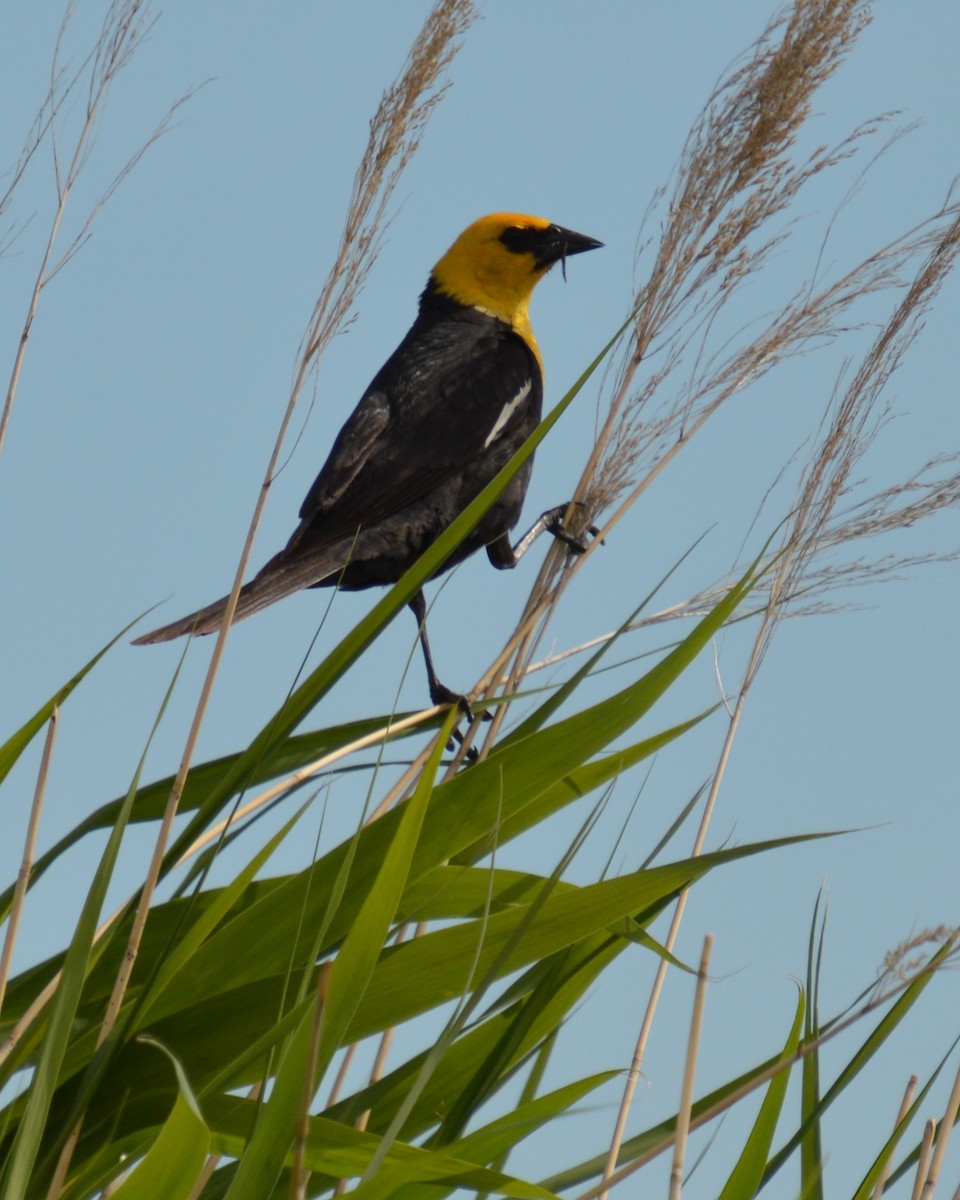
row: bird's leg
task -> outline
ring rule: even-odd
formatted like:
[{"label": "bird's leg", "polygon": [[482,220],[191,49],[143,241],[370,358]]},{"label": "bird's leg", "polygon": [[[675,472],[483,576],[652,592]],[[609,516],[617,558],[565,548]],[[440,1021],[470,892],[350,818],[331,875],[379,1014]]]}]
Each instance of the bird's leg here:
[{"label": "bird's leg", "polygon": [[427,673],[429,694],[434,705],[451,704],[458,705],[468,718],[472,719],[472,712],[466,697],[453,691],[440,682],[435,669],[426,630],[426,604],[422,591],[418,591],[410,601],[409,606],[418,622],[419,636]]},{"label": "bird's leg", "polygon": [[[492,565],[498,569],[512,569],[542,532],[548,532],[554,537],[564,543],[574,554],[583,554],[588,546],[581,538],[577,538],[564,528],[563,518],[571,502],[567,502],[545,511],[515,545],[511,545],[508,535],[504,534],[487,546],[487,556]],[[592,536],[596,536],[599,531],[595,526],[591,525],[584,531]]]},{"label": "bird's leg", "polygon": [[[410,601],[409,606],[418,621],[419,636],[428,678],[428,687],[431,700],[435,705],[450,704],[458,706],[469,721],[473,721],[474,715],[469,702],[465,696],[454,692],[439,681],[435,670],[426,630],[426,604],[422,591],[418,591]],[[452,751],[455,742],[462,745],[464,739],[458,729],[453,729],[453,740],[446,747]],[[477,758],[477,750],[471,746],[466,755],[471,762]],[[482,716],[487,720],[491,719],[487,712]]]}]

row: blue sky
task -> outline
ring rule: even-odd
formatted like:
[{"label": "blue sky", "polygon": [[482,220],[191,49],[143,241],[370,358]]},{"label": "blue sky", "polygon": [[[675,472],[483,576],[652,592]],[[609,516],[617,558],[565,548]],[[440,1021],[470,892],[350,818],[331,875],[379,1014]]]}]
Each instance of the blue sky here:
[{"label": "blue sky", "polygon": [[[369,119],[425,16],[427,5],[169,2],[113,92],[61,233],[65,247],[111,179],[179,96],[202,84],[97,218],[89,241],[43,294],[0,467],[0,517],[5,619],[0,637],[0,727],[5,737],[125,623],[154,603],[167,621],[227,591],[295,368],[298,342],[335,251]],[[818,888],[831,894],[823,1009],[833,1014],[873,978],[887,950],[922,927],[956,922],[958,563],[945,562],[842,597],[850,611],[782,625],[751,697],[710,837],[710,846],[831,828],[860,831],[730,867],[695,890],[677,952],[695,961],[705,930],[717,936],[700,1083],[705,1090],[773,1050],[787,1033]],[[606,243],[541,284],[531,313],[546,364],[548,404],[557,399],[616,327],[630,302],[640,222],[658,187],[668,185],[688,131],[720,76],[763,30],[774,5],[528,3],[485,3],[451,70],[452,84],[395,196],[392,227],[351,326],[324,357],[310,419],[273,491],[253,558],[258,565],[290,535],[300,502],[343,419],[409,324],[430,266],[471,219],[498,208],[539,213]],[[927,0],[922,6],[882,5],[845,64],[819,95],[801,147],[838,141],[869,117],[896,111],[886,131],[919,124],[874,163],[855,195],[850,192],[886,134],[799,196],[794,234],[739,302],[742,325],[775,310],[811,275],[830,225],[822,269],[838,272],[915,225],[943,202],[958,168],[956,73],[960,12],[953,0]],[[744,390],[649,491],[573,586],[552,632],[558,649],[615,626],[696,539],[706,535],[662,596],[670,603],[731,569],[766,489],[814,430],[836,378],[869,341],[864,328]],[[179,650],[122,646],[111,654],[64,711],[40,841],[44,846],[96,805],[126,789]],[[882,483],[905,478],[933,455],[960,449],[955,360],[958,282],[951,279],[887,395],[895,410],[863,468]],[[956,1034],[957,978],[947,973],[927,991],[922,1011],[832,1118],[827,1181],[832,1195],[851,1192],[892,1122],[907,1075],[929,1073]],[[316,595],[298,596],[234,631],[199,751],[204,759],[240,746],[282,699],[320,619]],[[437,601],[430,630],[445,682],[467,688],[512,628],[541,556],[510,575],[492,572],[481,556],[457,571]],[[0,168],[12,164],[45,90],[60,6],[48,3],[5,13]],[[39,153],[2,220],[17,233],[0,260],[5,372],[12,359],[55,201],[50,153]],[[563,1063],[571,1075],[627,1063],[652,970],[648,957],[626,958],[584,1009]],[[679,758],[659,758],[619,851],[618,866],[639,863],[711,768],[724,733],[719,719],[698,732]],[[675,1106],[692,987],[678,974],[670,979],[631,1130],[653,1124]],[[540,452],[524,519],[568,497],[591,443],[599,384],[590,385]],[[385,671],[399,681],[414,635],[403,616],[316,715],[319,724],[361,715]],[[657,727],[717,701],[716,675],[736,686],[743,643],[724,636],[658,717]],[[151,777],[174,769],[210,649],[196,644],[150,758]],[[41,884],[21,944],[50,952],[71,928],[63,878]],[[871,553],[946,553],[960,544],[955,511],[868,549]],[[576,1146],[550,1147],[548,1169],[603,1146],[618,1094],[613,1088],[577,1124]],[[10,778],[0,862],[12,878],[36,762]],[[624,781],[575,875],[589,878],[607,855],[640,783]],[[741,1127],[733,1116],[689,1192],[708,1197]],[[327,646],[369,610],[372,595],[340,596],[320,640]],[[76,62],[94,39],[104,6],[83,0],[66,44]],[[539,867],[549,872],[583,814],[570,814]],[[117,894],[137,878],[146,839],[134,837]],[[405,707],[426,702],[417,661],[400,693]],[[752,536],[765,537],[785,510],[789,489],[765,511]],[[92,842],[69,861],[80,880],[98,850]],[[665,643],[664,631],[637,640],[637,654]],[[942,1080],[929,1113],[942,1109],[950,1083]],[[960,1179],[960,1153],[951,1154],[946,1179]],[[343,830],[355,810],[343,792]],[[794,1176],[773,1188],[792,1196]]]}]

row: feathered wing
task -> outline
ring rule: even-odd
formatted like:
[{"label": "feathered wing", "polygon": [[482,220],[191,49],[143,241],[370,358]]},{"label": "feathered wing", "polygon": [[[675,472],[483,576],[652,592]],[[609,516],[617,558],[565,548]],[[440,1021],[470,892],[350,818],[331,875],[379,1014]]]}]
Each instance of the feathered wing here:
[{"label": "feathered wing", "polygon": [[[539,368],[527,346],[501,322],[475,310],[457,310],[453,320],[420,319],[376,377],[341,430],[301,509],[301,523],[286,546],[241,590],[233,620],[237,622],[298,591],[332,579],[348,564],[360,529],[373,529],[425,498],[450,479],[474,476],[479,488],[497,472],[483,467],[492,443],[510,435],[511,429],[537,423],[542,393]],[[191,614],[136,639],[134,644],[152,644],[191,634],[209,634],[221,626],[228,596]]]},{"label": "feathered wing", "polygon": [[[344,554],[327,554],[323,556],[317,553],[288,556],[285,551],[272,558],[251,581],[244,585],[240,592],[232,623],[238,622],[286,597],[334,575],[342,568],[348,554],[349,550]],[[229,597],[224,597],[183,618],[136,638],[133,645],[155,644],[190,634],[203,635],[215,632],[220,628]]]},{"label": "feathered wing", "polygon": [[[351,537],[361,525],[369,528],[426,499],[446,482],[482,472],[493,442],[531,419],[530,429],[539,421],[542,389],[539,367],[529,347],[504,323],[480,311],[439,300],[422,314],[371,384],[341,432],[300,510],[301,523],[290,544]],[[525,403],[518,409],[514,403],[520,395]]]},{"label": "feathered wing", "polygon": [[[265,564],[254,578],[241,588],[232,623],[236,623],[286,597],[327,579],[343,567],[349,555],[350,539],[343,548],[344,538],[332,527],[330,538],[311,537],[309,544],[301,544],[304,521],[284,549]],[[358,472],[386,427],[389,413],[385,398],[371,385],[341,431],[320,476],[311,489],[311,496],[322,478],[333,476],[342,494]],[[230,597],[226,596],[187,616],[133,640],[134,645],[154,644],[190,634],[203,635],[215,632],[221,624]]]}]

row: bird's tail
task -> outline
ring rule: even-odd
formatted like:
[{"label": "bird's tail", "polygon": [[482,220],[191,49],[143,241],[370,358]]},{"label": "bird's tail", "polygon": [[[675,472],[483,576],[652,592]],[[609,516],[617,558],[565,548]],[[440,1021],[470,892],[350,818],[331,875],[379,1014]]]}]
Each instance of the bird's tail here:
[{"label": "bird's tail", "polygon": [[[335,573],[340,566],[325,564],[326,570],[320,569],[315,558],[288,559],[282,551],[267,563],[253,579],[242,587],[231,623],[236,623],[271,605],[280,599],[319,582]],[[133,645],[152,644],[171,640],[187,634],[203,635],[218,631],[221,625],[229,597],[223,598],[183,618],[134,639]]]}]

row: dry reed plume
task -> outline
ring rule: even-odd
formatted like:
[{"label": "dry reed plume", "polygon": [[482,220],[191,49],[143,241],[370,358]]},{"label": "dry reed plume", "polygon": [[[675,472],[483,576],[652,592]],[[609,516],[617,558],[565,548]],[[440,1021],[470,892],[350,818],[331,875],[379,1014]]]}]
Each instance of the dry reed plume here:
[{"label": "dry reed plume", "polygon": [[[0,452],[5,441],[30,336],[43,291],[88,239],[95,219],[149,149],[170,127],[174,116],[193,94],[192,90],[174,102],[150,135],[122,166],[93,203],[63,252],[56,257],[56,250],[71,195],[79,177],[89,163],[98,128],[113,85],[145,41],[154,21],[148,0],[114,0],[109,6],[95,45],[76,70],[62,62],[64,45],[73,13],[73,5],[68,3],[58,34],[52,62],[50,88],[36,116],[0,204],[0,214],[8,207],[31,161],[44,144],[49,143],[54,169],[57,202],[29,301],[0,416]],[[79,130],[69,139],[57,124],[71,97],[85,88]],[[14,234],[12,230],[5,235],[8,242]]]},{"label": "dry reed plume", "polygon": [[[662,229],[647,279],[638,289],[600,402],[604,412],[596,441],[575,491],[574,521],[598,523],[603,538],[722,406],[788,360],[822,346],[855,323],[856,306],[870,296],[905,293],[839,401],[824,405],[823,429],[784,527],[784,545],[791,545],[789,578],[777,575],[777,612],[823,610],[822,593],[845,584],[888,577],[897,570],[938,556],[922,554],[872,559],[849,555],[852,543],[908,525],[960,501],[960,473],[955,455],[940,456],[870,497],[853,499],[852,467],[861,459],[882,420],[879,397],[919,330],[925,312],[956,259],[960,209],[951,201],[909,233],[882,247],[833,280],[801,279],[787,302],[750,334],[743,291],[791,234],[791,214],[805,184],[851,156],[885,125],[882,117],[861,125],[839,143],[796,157],[799,137],[819,88],[834,74],[870,19],[868,4],[854,0],[798,0],[770,23],[752,50],[715,88],[684,146],[669,199],[663,190],[653,200],[644,223],[659,219]],[[531,667],[534,651],[569,580],[587,564],[596,545],[575,561],[552,549],[513,635],[478,687],[489,695],[496,681],[511,692]],[[722,580],[697,595],[637,621],[637,625],[705,612],[730,586]],[[751,610],[763,612],[769,604],[772,575],[760,583]],[[720,333],[721,319],[737,320],[738,334]],[[841,546],[847,553],[842,561],[824,561]],[[491,738],[507,710],[500,706]]]},{"label": "dry reed plume", "polygon": [[[300,363],[255,507],[239,563],[228,608],[214,649],[137,904],[126,950],[97,1039],[100,1047],[114,1028],[136,959],[173,826],[226,641],[226,635],[279,457],[306,378],[331,338],[343,328],[376,257],[384,231],[390,197],[418,145],[430,115],[445,92],[442,76],[456,54],[457,40],[475,16],[471,0],[438,0],[428,16],[395,83],[386,91],[371,122],[367,146],[355,179],[340,246],[331,273],[316,302],[300,350]],[[89,60],[89,80],[85,119],[68,165],[63,169],[55,137],[53,141],[59,204],[31,301],[0,423],[0,447],[8,423],[27,341],[42,289],[83,243],[93,218],[154,139],[162,133],[180,100],[148,142],[124,167],[91,212],[64,255],[52,264],[53,249],[68,195],[88,157],[91,134],[110,85],[138,48],[151,24],[147,0],[113,0]],[[24,153],[28,162],[34,142],[48,130],[53,136],[56,112],[64,96],[55,89],[63,77],[57,64],[61,45],[58,39],[51,94]],[[48,1191],[48,1200],[60,1195],[83,1124],[80,1118],[65,1143]],[[61,40],[71,13],[69,6],[60,36]],[[62,85],[73,88],[76,78]]]}]

